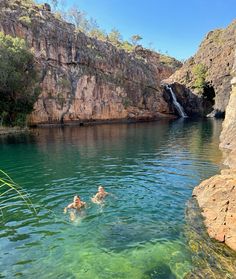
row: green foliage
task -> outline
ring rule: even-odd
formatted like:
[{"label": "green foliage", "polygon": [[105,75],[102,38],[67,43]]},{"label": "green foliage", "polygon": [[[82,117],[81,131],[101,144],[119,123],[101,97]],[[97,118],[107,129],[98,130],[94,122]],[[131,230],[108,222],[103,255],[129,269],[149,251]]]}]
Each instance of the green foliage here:
[{"label": "green foliage", "polygon": [[2,111],[0,115],[0,126],[2,126],[5,118],[7,117],[8,113],[6,111]]},{"label": "green foliage", "polygon": [[81,31],[88,35],[92,30],[99,29],[98,25],[95,19],[91,18],[88,19],[86,13],[82,11],[80,11],[77,7],[73,7],[68,10],[69,11],[64,12],[64,18],[69,21],[73,23],[78,31]]},{"label": "green foliage", "polygon": [[194,76],[194,87],[200,90],[202,90],[206,84],[206,77],[207,69],[204,64],[199,63],[201,64],[197,64],[193,67],[192,72]]},{"label": "green foliage", "polygon": [[124,41],[120,32],[118,29],[113,28],[110,33],[107,34],[105,31],[100,28],[97,22],[94,18],[89,18],[85,12],[74,6],[66,10],[62,0],[48,0],[53,5],[56,10],[54,16],[58,19],[63,19],[69,22],[74,24],[76,28],[76,31],[85,33],[87,35],[96,39],[109,42],[118,48],[123,49],[127,52],[131,52],[134,51],[135,47],[142,39],[141,35],[136,34],[131,37],[131,42],[127,41],[128,40]]},{"label": "green foliage", "polygon": [[71,84],[70,82],[67,78],[63,77],[59,79],[58,84],[58,85],[63,87],[64,88],[69,88],[70,90]]},{"label": "green foliage", "polygon": [[181,62],[180,62],[174,58],[168,55],[160,54],[160,63],[165,64],[163,65],[168,65],[168,66],[173,68],[176,69],[180,67],[182,65]]},{"label": "green foliage", "polygon": [[21,3],[27,6],[31,6],[36,3],[32,0],[20,0]]},{"label": "green foliage", "polygon": [[35,1],[33,0],[4,0],[6,1],[10,4],[12,4],[19,5],[19,4],[25,7],[33,7],[31,6],[35,5]]},{"label": "green foliage", "polygon": [[0,115],[3,119],[4,123],[8,125],[18,125],[22,126],[25,125],[26,117],[33,109],[33,105],[36,100],[39,93],[38,88],[35,87],[37,78],[36,71],[34,68],[34,60],[33,55],[27,48],[24,40],[6,35],[0,32]]},{"label": "green foliage", "polygon": [[123,41],[119,46],[119,48],[123,49],[127,52],[131,52],[134,51],[134,47],[135,49],[134,45],[133,45],[127,41]]},{"label": "green foliage", "polygon": [[132,103],[131,100],[127,97],[123,99],[122,102],[123,105],[126,110],[129,106],[131,106]]},{"label": "green foliage", "polygon": [[60,20],[64,19],[63,18],[60,12],[55,12],[54,15],[56,19]]},{"label": "green foliage", "polygon": [[[5,209],[12,206],[12,202],[16,202],[17,200],[21,199],[26,206],[37,216],[37,212],[31,201],[28,197],[27,193],[9,177],[10,176],[3,171],[1,169],[0,171],[0,216],[3,216],[4,209]],[[11,197],[8,197],[9,192],[11,195]],[[13,196],[12,193],[16,193]]]},{"label": "green foliage", "polygon": [[119,45],[122,40],[122,37],[120,32],[118,32],[120,31],[116,29],[112,29],[110,33],[108,35],[108,39],[111,43],[115,45]]},{"label": "green foliage", "polygon": [[26,24],[24,25],[30,26],[32,22],[31,23],[31,18],[28,16],[21,16],[19,19],[21,23]]},{"label": "green foliage", "polygon": [[132,43],[135,47],[137,45],[140,40],[142,40],[142,37],[140,35],[136,34],[134,35],[132,35],[131,40]]},{"label": "green foliage", "polygon": [[222,38],[222,29],[217,29],[213,31],[210,31],[207,36],[207,39],[210,41],[220,45],[221,44],[223,43]]},{"label": "green foliage", "polygon": [[102,30],[97,28],[92,29],[89,33],[89,36],[93,37],[99,40],[106,41],[107,39],[107,33],[106,35],[105,31]]}]

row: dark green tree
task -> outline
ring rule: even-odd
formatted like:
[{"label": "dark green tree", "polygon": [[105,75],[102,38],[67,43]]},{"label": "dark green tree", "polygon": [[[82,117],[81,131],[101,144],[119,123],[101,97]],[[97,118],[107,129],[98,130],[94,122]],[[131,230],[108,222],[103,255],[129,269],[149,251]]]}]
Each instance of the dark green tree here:
[{"label": "dark green tree", "polygon": [[194,87],[200,90],[201,91],[203,91],[203,89],[206,85],[206,78],[207,70],[206,66],[200,63],[201,64],[197,64],[192,68],[192,72],[194,76]]},{"label": "dark green tree", "polygon": [[39,94],[39,88],[36,88],[37,76],[34,64],[34,58],[32,52],[29,51],[24,40],[19,38],[14,38],[8,35],[5,35],[0,32],[0,123],[4,123],[10,125],[25,125],[26,115],[33,111],[33,106]]}]

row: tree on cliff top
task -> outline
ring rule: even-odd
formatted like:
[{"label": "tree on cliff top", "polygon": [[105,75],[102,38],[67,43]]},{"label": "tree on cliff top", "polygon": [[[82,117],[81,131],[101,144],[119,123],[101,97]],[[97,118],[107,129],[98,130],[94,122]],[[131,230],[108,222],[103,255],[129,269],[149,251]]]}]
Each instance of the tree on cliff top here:
[{"label": "tree on cliff top", "polygon": [[36,81],[37,77],[35,68],[34,67],[34,61],[33,54],[28,50],[24,40],[6,35],[0,32],[0,123],[3,122],[8,125],[25,125],[26,116],[33,110],[33,105],[37,98],[39,91],[36,85]]},{"label": "tree on cliff top", "polygon": [[108,39],[112,44],[117,45],[118,45],[123,41],[122,38],[121,34],[118,29],[113,28],[109,34],[108,35]]},{"label": "tree on cliff top", "polygon": [[137,35],[132,35],[131,40],[132,44],[136,46],[138,42],[139,42],[143,39],[142,38],[140,35],[136,34]]}]

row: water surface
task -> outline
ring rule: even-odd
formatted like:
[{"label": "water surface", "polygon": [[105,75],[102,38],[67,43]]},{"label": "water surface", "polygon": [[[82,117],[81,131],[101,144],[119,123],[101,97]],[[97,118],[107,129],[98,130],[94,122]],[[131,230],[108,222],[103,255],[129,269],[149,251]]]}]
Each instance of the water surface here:
[{"label": "water surface", "polygon": [[[150,123],[104,125],[86,127],[47,128],[36,130],[30,134],[4,137],[0,139],[0,168],[4,169],[17,183],[27,190],[38,212],[37,218],[18,198],[10,207],[3,209],[3,216],[0,225],[1,230],[0,235],[0,278],[77,278],[90,279],[127,278],[132,279],[167,278],[183,278],[193,267],[191,255],[184,232],[186,203],[190,198],[193,187],[206,178],[218,172],[221,161],[221,154],[218,149],[218,139],[222,122],[210,120],[200,121],[180,120],[175,121],[161,121]],[[71,222],[68,214],[63,214],[63,209],[72,199],[78,193],[89,206],[78,214],[75,221]],[[96,192],[98,185],[103,185],[110,194],[103,205],[92,204],[89,199]],[[11,191],[4,199],[12,197]],[[11,201],[7,201],[3,204],[8,205]]]}]

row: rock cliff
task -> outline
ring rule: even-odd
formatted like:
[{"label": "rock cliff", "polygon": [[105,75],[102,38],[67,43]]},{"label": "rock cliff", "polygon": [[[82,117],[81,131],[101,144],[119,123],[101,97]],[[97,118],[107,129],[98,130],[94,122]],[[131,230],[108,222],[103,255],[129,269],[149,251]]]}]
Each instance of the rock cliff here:
[{"label": "rock cliff", "polygon": [[40,73],[40,82],[42,90],[40,97],[34,107],[34,111],[29,117],[30,125],[46,123],[62,123],[73,122],[77,123],[95,121],[125,119],[144,120],[153,119],[170,113],[171,109],[163,97],[163,91],[160,85],[161,80],[170,76],[180,64],[177,60],[167,65],[161,62],[159,54],[139,47],[130,54],[108,42],[101,41],[87,36],[81,32],[75,32],[75,27],[71,24],[64,21],[58,16],[51,13],[49,5],[25,5],[19,0],[0,0],[0,30],[7,34],[24,38],[27,42],[29,47],[33,49]]},{"label": "rock cliff", "polygon": [[185,62],[182,67],[173,74],[166,82],[171,83],[175,82],[183,85],[193,92],[194,94],[203,96],[203,102],[207,101],[205,109],[206,114],[214,110],[209,116],[224,116],[224,113],[229,100],[230,92],[231,88],[230,83],[231,78],[230,74],[233,64],[234,50],[236,42],[236,21],[233,21],[226,29],[219,29],[209,32],[201,44],[196,54]]},{"label": "rock cliff", "polygon": [[236,48],[235,51],[235,56],[233,68],[231,74],[233,77],[232,81],[231,79],[232,90],[230,96],[229,102],[226,110],[226,114],[225,119],[223,123],[223,129],[221,134],[220,141],[221,141],[220,146],[226,153],[226,157],[225,164],[229,166],[231,168],[236,168]]},{"label": "rock cliff", "polygon": [[193,194],[197,199],[199,205],[202,210],[202,213],[205,218],[204,221],[208,232],[211,237],[223,242],[231,248],[236,251],[236,50],[232,74],[233,78],[231,82],[232,86],[232,90],[230,96],[229,103],[226,109],[226,115],[223,124],[223,129],[220,138],[221,142],[220,146],[225,153],[225,164],[229,166],[230,169],[222,170],[220,175],[214,176],[207,180],[202,182],[199,186],[194,189]]}]

